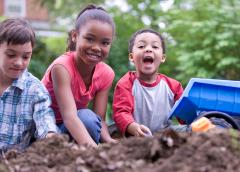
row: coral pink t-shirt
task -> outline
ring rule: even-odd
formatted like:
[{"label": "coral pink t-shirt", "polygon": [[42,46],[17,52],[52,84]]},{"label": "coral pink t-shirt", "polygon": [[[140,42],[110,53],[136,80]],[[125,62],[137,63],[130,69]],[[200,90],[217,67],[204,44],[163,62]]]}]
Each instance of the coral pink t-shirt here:
[{"label": "coral pink t-shirt", "polygon": [[51,70],[54,65],[59,64],[64,66],[69,73],[69,74],[71,78],[71,87],[77,109],[87,108],[89,102],[94,98],[95,94],[99,91],[104,90],[110,87],[111,87],[115,74],[111,67],[106,64],[102,62],[98,63],[95,67],[95,68],[92,79],[91,85],[90,85],[88,90],[87,90],[82,78],[80,74],[79,73],[74,60],[75,53],[73,52],[66,52],[66,53],[59,57],[50,65],[45,74],[42,80],[42,82],[46,87],[50,94],[52,99],[52,104],[51,106],[55,112],[56,118],[57,123],[61,123],[62,119],[54,93],[53,84],[51,76]]}]

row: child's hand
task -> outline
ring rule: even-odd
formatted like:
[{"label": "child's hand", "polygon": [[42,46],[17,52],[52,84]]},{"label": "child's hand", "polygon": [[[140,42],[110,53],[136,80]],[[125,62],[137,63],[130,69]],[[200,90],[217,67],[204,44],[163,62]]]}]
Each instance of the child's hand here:
[{"label": "child's hand", "polygon": [[112,138],[108,140],[107,139],[107,143],[116,143],[119,142],[115,139],[112,139]]},{"label": "child's hand", "polygon": [[128,132],[133,135],[139,137],[153,136],[152,135],[152,134],[149,128],[143,125],[141,125],[135,122],[132,123],[128,126],[127,131]]},{"label": "child's hand", "polygon": [[191,124],[192,131],[195,132],[203,132],[208,131],[208,130],[213,128],[215,127],[209,119],[205,117],[201,117],[201,118],[195,121]]},{"label": "child's hand", "polygon": [[46,138],[50,138],[57,135],[56,133],[52,132],[48,132],[46,136]]},{"label": "child's hand", "polygon": [[144,136],[144,137],[148,136],[152,136],[152,133],[149,128],[143,125],[140,125],[141,133],[140,132],[141,135],[139,136]]}]

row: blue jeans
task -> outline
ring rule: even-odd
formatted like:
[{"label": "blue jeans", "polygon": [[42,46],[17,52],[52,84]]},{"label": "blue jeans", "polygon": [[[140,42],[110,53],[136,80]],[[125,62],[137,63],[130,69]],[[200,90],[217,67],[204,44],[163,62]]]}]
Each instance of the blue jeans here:
[{"label": "blue jeans", "polygon": [[[78,110],[77,114],[79,118],[82,122],[86,128],[90,135],[93,140],[98,144],[100,140],[101,127],[101,118],[95,113],[92,110],[88,109],[81,109],[79,110]],[[61,133],[68,134],[71,136],[64,124],[65,123],[60,123],[62,124],[58,124],[59,130],[60,128]]]}]

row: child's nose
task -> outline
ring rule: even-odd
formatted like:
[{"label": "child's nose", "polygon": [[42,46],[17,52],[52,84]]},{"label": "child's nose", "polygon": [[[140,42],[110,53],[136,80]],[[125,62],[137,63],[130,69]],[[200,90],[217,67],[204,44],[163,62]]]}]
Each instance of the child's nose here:
[{"label": "child's nose", "polygon": [[14,65],[17,66],[21,66],[23,62],[21,58],[19,57],[20,58],[16,58],[15,62],[14,60]]},{"label": "child's nose", "polygon": [[152,52],[152,47],[150,46],[146,46],[146,47],[145,51],[148,52]]},{"label": "child's nose", "polygon": [[101,49],[99,45],[97,44],[93,44],[92,46],[92,50],[97,51],[101,51]]}]

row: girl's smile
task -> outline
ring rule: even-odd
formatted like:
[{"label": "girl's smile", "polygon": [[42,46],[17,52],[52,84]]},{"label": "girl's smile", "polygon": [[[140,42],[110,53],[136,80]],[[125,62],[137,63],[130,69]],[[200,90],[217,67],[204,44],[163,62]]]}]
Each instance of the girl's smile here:
[{"label": "girl's smile", "polygon": [[[92,20],[87,23],[81,28],[77,37],[77,42],[76,47],[77,55],[76,55],[80,60],[81,61],[91,66],[96,64],[106,59],[109,53],[112,41],[113,36],[113,32],[112,27],[110,24],[102,22],[96,20]],[[98,26],[101,25],[101,27]]]}]

